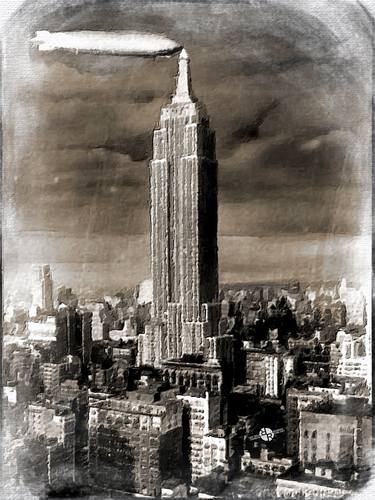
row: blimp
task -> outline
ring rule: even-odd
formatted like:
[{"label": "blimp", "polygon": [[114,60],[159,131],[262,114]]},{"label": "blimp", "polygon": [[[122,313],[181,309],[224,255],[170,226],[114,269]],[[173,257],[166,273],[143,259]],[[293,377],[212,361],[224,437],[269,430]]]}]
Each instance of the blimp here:
[{"label": "blimp", "polygon": [[181,51],[182,46],[176,42],[162,35],[150,33],[131,31],[87,31],[56,32],[42,31],[37,31],[34,38],[31,40],[34,45],[38,47],[39,51],[47,52],[60,50],[76,53],[86,53],[102,55],[110,55],[143,57],[170,56]]}]

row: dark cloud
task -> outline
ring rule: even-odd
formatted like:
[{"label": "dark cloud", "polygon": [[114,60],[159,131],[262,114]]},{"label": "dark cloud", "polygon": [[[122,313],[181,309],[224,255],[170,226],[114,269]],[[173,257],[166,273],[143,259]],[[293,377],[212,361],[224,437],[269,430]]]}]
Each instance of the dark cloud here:
[{"label": "dark cloud", "polygon": [[273,100],[270,104],[258,110],[252,122],[233,131],[231,136],[236,140],[240,142],[248,142],[251,140],[256,140],[259,136],[259,129],[263,124],[265,120],[272,111],[279,105],[279,101]]},{"label": "dark cloud", "polygon": [[[140,134],[132,134],[130,131],[127,135],[125,129],[124,134],[124,139],[120,142],[113,142],[111,138],[107,138],[105,142],[96,145],[90,144],[85,145],[88,150],[99,150],[118,153],[125,155],[129,155],[130,159],[135,162],[140,162],[146,160],[150,155],[150,146],[152,139],[152,134],[151,132]],[[70,145],[65,149],[78,150],[82,150],[82,144],[73,144],[75,145]]]}]

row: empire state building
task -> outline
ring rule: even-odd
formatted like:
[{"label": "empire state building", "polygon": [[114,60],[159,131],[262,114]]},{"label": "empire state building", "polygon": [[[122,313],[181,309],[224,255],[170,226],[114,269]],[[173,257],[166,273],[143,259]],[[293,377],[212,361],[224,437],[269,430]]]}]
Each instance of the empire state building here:
[{"label": "empire state building", "polygon": [[171,103],[162,108],[159,128],[154,131],[153,146],[153,158],[150,163],[151,219],[151,261],[153,285],[152,330],[148,332],[149,348],[154,351],[152,361],[156,363],[158,359],[177,359],[186,354],[204,353],[205,338],[217,335],[218,311],[217,303],[218,287],[217,213],[217,163],[215,155],[215,134],[209,127],[209,120],[204,106],[193,97],[188,54],[183,49],[180,55],[176,91]]}]

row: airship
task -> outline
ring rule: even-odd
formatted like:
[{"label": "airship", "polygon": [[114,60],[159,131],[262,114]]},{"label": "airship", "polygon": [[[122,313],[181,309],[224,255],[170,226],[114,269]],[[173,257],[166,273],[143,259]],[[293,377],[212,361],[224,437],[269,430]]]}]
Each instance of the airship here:
[{"label": "airship", "polygon": [[102,55],[137,56],[145,57],[170,56],[181,51],[182,46],[176,42],[162,35],[150,33],[131,31],[87,31],[56,32],[42,31],[37,31],[35,37],[31,40],[33,44],[39,48],[39,51],[67,51],[75,53],[86,53]]}]

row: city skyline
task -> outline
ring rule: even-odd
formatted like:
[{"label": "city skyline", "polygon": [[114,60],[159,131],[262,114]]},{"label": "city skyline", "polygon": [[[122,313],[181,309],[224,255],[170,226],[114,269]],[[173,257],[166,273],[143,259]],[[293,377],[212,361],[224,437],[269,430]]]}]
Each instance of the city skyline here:
[{"label": "city skyline", "polygon": [[[219,261],[220,283],[247,281],[283,281],[292,278],[308,281],[346,278],[363,284],[368,278],[370,241],[369,224],[370,183],[366,166],[369,152],[367,110],[367,72],[366,49],[358,53],[355,42],[345,39],[343,28],[355,6],[347,5],[342,12],[342,25],[332,26],[335,10],[326,15],[326,28],[312,6],[303,6],[297,13],[302,26],[314,26],[304,38],[290,22],[291,7],[270,5],[261,12],[254,3],[242,20],[235,6],[221,6],[225,15],[234,14],[223,32],[233,42],[230,48],[223,43],[219,28],[207,34],[192,21],[199,15],[199,6],[189,5],[190,18],[184,28],[178,19],[179,5],[159,10],[159,18],[138,5],[126,19],[119,11],[118,26],[160,33],[158,25],[163,20],[166,34],[186,46],[191,56],[197,92],[211,110],[211,121],[218,137],[219,185]],[[6,46],[10,54],[17,48],[19,60],[8,58],[5,73],[5,93],[14,78],[12,95],[4,109],[6,220],[4,254],[6,288],[24,289],[31,263],[50,263],[59,284],[69,283],[79,292],[105,288],[108,294],[150,277],[147,159],[151,158],[151,136],[160,108],[172,92],[176,58],[144,61],[123,58],[65,54],[37,54],[29,42],[38,28],[56,30],[60,14],[48,14],[42,27],[37,15],[30,23],[16,23]],[[106,28],[103,15],[100,27],[96,20],[102,6],[94,5],[91,10],[69,18],[69,7],[64,10],[65,29]],[[16,147],[7,147],[7,139],[16,138]],[[28,75],[26,89],[23,85],[24,73]],[[280,14],[279,21],[273,18],[276,11]],[[365,33],[360,42],[366,47]],[[273,19],[272,32],[267,23]],[[228,92],[230,78],[234,87]]]},{"label": "city skyline", "polygon": [[[5,239],[6,275],[3,326],[3,461],[1,490],[16,498],[76,497],[209,498],[347,498],[369,487],[372,465],[372,353],[369,286],[368,203],[368,115],[367,94],[348,97],[350,92],[364,90],[365,59],[336,27],[334,33],[307,8],[297,9],[293,2],[249,2],[249,10],[227,3],[188,4],[180,18],[181,1],[169,9],[157,2],[136,3],[129,18],[119,15],[123,2],[94,0],[86,12],[80,0],[68,0],[79,9],[64,7],[29,24],[21,37],[7,40],[13,49],[20,39],[29,52],[21,54],[23,69],[5,56],[7,77],[30,70],[26,95],[15,85],[12,102],[5,101],[5,150],[7,230]],[[23,276],[25,293],[10,294],[9,283],[16,290],[28,264],[33,274]],[[109,28],[100,30],[94,20],[107,18],[113,20]],[[153,29],[173,17],[162,37]],[[116,31],[116,22],[131,25],[132,29]],[[342,20],[353,11],[351,6],[342,10]],[[328,24],[333,21],[334,8],[327,11]],[[174,78],[172,88],[165,87],[165,80]],[[210,16],[221,13],[219,24]],[[52,233],[59,245],[50,245]],[[249,34],[246,17],[253,23]],[[141,213],[147,208],[149,223]]]}]

